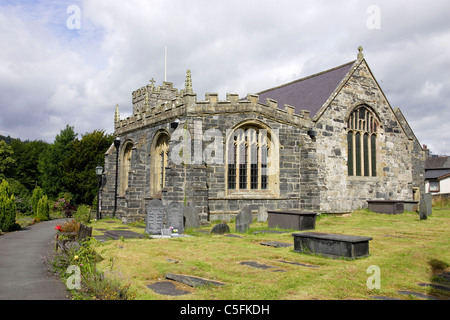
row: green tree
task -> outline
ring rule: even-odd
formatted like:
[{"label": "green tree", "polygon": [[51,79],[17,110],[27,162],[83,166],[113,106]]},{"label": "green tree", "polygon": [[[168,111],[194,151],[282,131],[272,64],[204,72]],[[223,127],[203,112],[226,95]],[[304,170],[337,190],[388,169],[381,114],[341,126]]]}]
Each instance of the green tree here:
[{"label": "green tree", "polygon": [[37,207],[37,218],[42,221],[46,221],[49,220],[50,216],[50,205],[48,199],[48,198],[45,194],[39,201]]},{"label": "green tree", "polygon": [[73,143],[71,156],[66,159],[63,164],[64,178],[64,184],[66,189],[74,195],[74,199],[76,203],[82,203],[91,205],[97,193],[97,178],[95,172],[96,166],[104,164],[104,154],[111,145],[113,141],[113,136],[105,133],[103,130],[94,130],[93,132],[84,134],[81,140],[77,140]]},{"label": "green tree", "polygon": [[71,156],[73,150],[72,147],[78,134],[74,132],[74,129],[67,124],[65,129],[61,130],[60,134],[57,135],[53,144],[49,145],[45,152],[43,152],[38,161],[38,168],[41,174],[41,185],[47,195],[54,198],[61,192],[68,191],[65,187],[63,179],[64,177],[63,164],[65,160]]},{"label": "green tree", "polygon": [[48,147],[48,143],[41,141],[27,141],[23,142],[19,139],[15,139],[10,143],[14,153],[13,157],[16,163],[15,164],[12,177],[20,183],[31,192],[39,183],[39,178],[38,163],[40,155],[44,153]]},{"label": "green tree", "polygon": [[42,188],[38,186],[33,190],[33,192],[31,198],[31,205],[33,210],[33,214],[37,217],[37,209],[39,200],[44,196],[44,192]]},{"label": "green tree", "polygon": [[0,178],[3,179],[7,178],[12,176],[12,172],[13,166],[15,163],[15,161],[13,157],[14,152],[11,146],[7,145],[5,141],[1,140],[0,143]]},{"label": "green tree", "polygon": [[16,229],[16,225],[15,221],[16,217],[16,207],[15,198],[13,194],[11,194],[10,187],[6,180],[2,180],[2,182],[0,185],[0,230],[5,231],[11,231]]}]

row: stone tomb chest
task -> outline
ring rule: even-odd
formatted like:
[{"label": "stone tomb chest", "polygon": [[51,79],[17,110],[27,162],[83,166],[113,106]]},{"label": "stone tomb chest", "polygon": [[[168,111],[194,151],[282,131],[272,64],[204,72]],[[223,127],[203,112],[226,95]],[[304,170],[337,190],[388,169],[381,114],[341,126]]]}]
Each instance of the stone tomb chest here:
[{"label": "stone tomb chest", "polygon": [[392,214],[400,214],[404,212],[404,201],[398,200],[371,200],[366,202],[368,202],[368,209],[373,212],[379,213]]},{"label": "stone tomb chest", "polygon": [[279,210],[277,211],[268,211],[268,224],[269,228],[275,228],[301,230],[311,230],[315,229],[315,225],[317,213],[311,212],[304,212],[292,210]]},{"label": "stone tomb chest", "polygon": [[347,235],[333,234],[310,232],[306,232],[302,233],[293,233],[294,239],[294,252],[317,254],[327,257],[338,258],[346,257],[352,259],[368,256],[369,254],[369,241],[373,239],[370,237],[353,236]]}]

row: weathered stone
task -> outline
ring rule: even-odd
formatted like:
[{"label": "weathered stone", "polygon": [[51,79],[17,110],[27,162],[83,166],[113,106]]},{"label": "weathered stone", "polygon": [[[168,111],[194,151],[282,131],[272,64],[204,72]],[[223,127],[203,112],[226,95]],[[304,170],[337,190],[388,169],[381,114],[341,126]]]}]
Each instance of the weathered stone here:
[{"label": "weathered stone", "polygon": [[161,200],[157,199],[153,199],[147,203],[146,208],[146,226],[145,233],[150,234],[157,235],[161,234],[161,229],[163,228],[165,208],[164,207]]},{"label": "weathered stone", "polygon": [[173,229],[177,229],[179,234],[185,233],[184,232],[184,207],[182,203],[176,202],[171,202],[167,207],[166,211],[167,213],[167,219],[168,227],[172,227]]},{"label": "weathered stone", "polygon": [[251,206],[245,206],[243,209],[236,217],[235,224],[236,222],[236,232],[246,232],[249,228],[249,227],[252,222],[252,211],[250,207]]},{"label": "weathered stone", "polygon": [[185,228],[197,228],[200,226],[199,217],[195,207],[186,206],[184,209],[183,213],[185,220]]},{"label": "weathered stone", "polygon": [[166,280],[167,279],[172,280],[183,283],[192,287],[214,286],[223,286],[224,284],[220,282],[215,281],[197,277],[192,276],[182,275],[172,274],[170,273],[165,275]]},{"label": "weathered stone", "polygon": [[428,218],[432,213],[432,196],[430,193],[426,193],[421,195],[421,200],[419,206],[419,211],[420,219],[424,220]]},{"label": "weathered stone", "polygon": [[225,223],[219,223],[212,228],[210,232],[212,234],[223,234],[231,232],[229,226]]},{"label": "weathered stone", "polygon": [[294,239],[294,251],[303,253],[316,254],[334,258],[344,257],[352,259],[369,256],[369,241],[373,239],[370,237],[365,237],[346,235],[309,232],[305,232],[303,233],[293,233]]}]

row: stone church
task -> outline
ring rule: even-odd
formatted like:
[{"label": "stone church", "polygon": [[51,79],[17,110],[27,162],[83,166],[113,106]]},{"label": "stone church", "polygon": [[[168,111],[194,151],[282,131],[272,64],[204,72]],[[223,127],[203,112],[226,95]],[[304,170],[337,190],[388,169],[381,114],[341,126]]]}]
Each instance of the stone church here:
[{"label": "stone church", "polygon": [[194,208],[200,219],[209,221],[230,219],[247,205],[251,205],[254,214],[264,215],[267,210],[292,209],[325,213],[343,213],[367,206],[367,200],[417,200],[424,191],[424,169],[425,153],[400,110],[391,106],[369,67],[360,48],[356,60],[319,73],[244,97],[228,93],[224,101],[218,99],[218,93],[206,93],[204,100],[199,100],[193,90],[191,75],[188,69],[184,89],[175,89],[170,81],[156,87],[153,80],[132,93],[132,116],[121,120],[117,105],[114,121],[116,141],[105,154],[104,182],[101,192],[101,210],[103,216],[125,217],[128,221],[145,218],[146,204],[157,197],[165,204],[176,202]]}]

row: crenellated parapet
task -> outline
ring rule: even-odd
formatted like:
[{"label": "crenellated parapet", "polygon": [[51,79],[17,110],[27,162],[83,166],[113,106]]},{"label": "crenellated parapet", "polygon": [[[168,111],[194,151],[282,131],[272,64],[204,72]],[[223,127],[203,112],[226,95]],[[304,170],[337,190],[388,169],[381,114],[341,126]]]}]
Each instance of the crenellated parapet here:
[{"label": "crenellated parapet", "polygon": [[232,93],[226,94],[226,100],[219,100],[217,93],[206,93],[204,100],[197,101],[197,95],[192,92],[192,85],[189,78],[188,86],[187,90],[180,90],[173,88],[173,84],[169,82],[163,82],[163,86],[155,87],[153,82],[143,87],[136,90],[132,93],[133,114],[125,119],[121,119],[117,109],[115,116],[115,126],[116,134],[121,134],[131,131],[188,116],[227,115],[234,113],[255,113],[276,121],[291,124],[300,127],[311,127],[311,118],[308,110],[303,110],[298,113],[295,112],[295,107],[288,105],[278,106],[278,102],[272,99],[267,99],[261,102],[258,95],[248,93],[246,97],[240,98],[238,94]]}]

